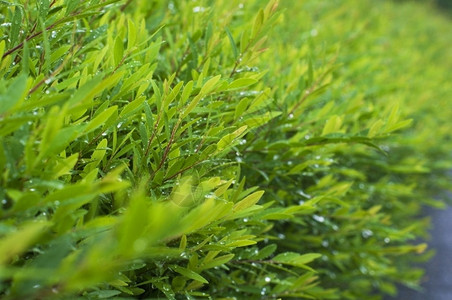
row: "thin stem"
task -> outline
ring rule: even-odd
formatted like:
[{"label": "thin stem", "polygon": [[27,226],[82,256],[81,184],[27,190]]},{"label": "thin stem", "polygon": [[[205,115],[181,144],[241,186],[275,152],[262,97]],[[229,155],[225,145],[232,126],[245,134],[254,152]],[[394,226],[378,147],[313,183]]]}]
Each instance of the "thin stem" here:
[{"label": "thin stem", "polygon": [[[294,106],[289,113],[289,115],[294,113],[305,101],[309,96],[310,95],[314,92],[318,85],[322,83],[328,73],[329,73],[330,69],[327,69],[310,87],[309,89],[305,91],[305,92],[301,98]],[[331,65],[336,61],[338,54],[336,54],[336,56],[330,60],[329,65]]]},{"label": "thin stem", "polygon": [[[18,45],[11,49],[7,51],[3,54],[2,58],[4,58],[9,55],[20,49],[24,46],[24,42],[22,42],[18,44]],[[27,42],[32,39],[42,34],[43,32],[44,31],[40,31],[36,33],[30,36],[29,36],[25,39]],[[51,29],[56,26],[58,22],[47,27],[46,30],[47,31]]]},{"label": "thin stem", "polygon": [[185,57],[189,54],[190,50],[190,45],[188,45],[182,56],[181,62],[179,64],[175,72],[176,74],[175,78],[176,77],[179,75],[179,71],[180,72],[183,65],[182,63]]},{"label": "thin stem", "polygon": [[[51,75],[45,78],[44,78],[40,81],[33,87],[29,90],[28,95],[32,94],[34,92],[43,84],[50,78],[55,77],[58,73],[62,72],[61,71],[64,67],[69,61],[71,59],[67,58],[66,58],[55,71],[52,72]],[[71,50],[74,52],[79,51],[77,50],[81,47],[80,46],[76,47],[77,46],[73,46]],[[73,50],[76,49],[75,51]]]},{"label": "thin stem", "polygon": [[[74,12],[74,13],[64,18],[59,20],[45,28],[45,31],[48,31],[52,29],[58,25],[65,22],[73,17],[78,15],[82,13],[80,12]],[[14,48],[10,49],[3,54],[2,59],[20,49],[24,46],[24,41],[15,46]],[[28,36],[25,40],[27,42],[36,37],[41,35],[44,31],[40,31]],[[33,28],[32,32],[35,29]]]},{"label": "thin stem", "polygon": [[206,160],[201,160],[191,165],[180,170],[171,176],[165,179],[164,181],[170,180],[176,177],[186,171],[196,166],[205,161]]},{"label": "thin stem", "polygon": [[120,11],[122,12],[131,4],[133,0],[128,0],[125,4],[121,6]]},{"label": "thin stem", "polygon": [[158,167],[156,169],[153,173],[150,179],[162,168],[165,162],[171,148],[174,142],[175,135],[180,123],[182,123],[181,122],[180,118],[177,123],[175,125],[173,129],[169,140],[167,146],[166,146],[161,160]]},{"label": "thin stem", "polygon": [[156,124],[154,126],[152,134],[148,141],[148,144],[145,153],[144,157],[147,157],[149,154],[151,145],[153,140],[156,135],[156,132],[160,122],[161,116],[161,114],[158,114]]}]

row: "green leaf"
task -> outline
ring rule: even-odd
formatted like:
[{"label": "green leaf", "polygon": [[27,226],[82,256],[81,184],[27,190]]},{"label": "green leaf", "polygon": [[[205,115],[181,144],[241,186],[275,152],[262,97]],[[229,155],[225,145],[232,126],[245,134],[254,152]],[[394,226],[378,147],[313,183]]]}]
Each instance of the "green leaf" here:
[{"label": "green leaf", "polygon": [[233,254],[228,254],[218,257],[217,257],[209,261],[209,262],[203,263],[198,267],[203,270],[212,268],[223,265],[230,261],[235,255]]},{"label": "green leaf", "polygon": [[229,27],[225,27],[225,30],[228,36],[229,41],[232,49],[233,53],[235,59],[238,59],[239,55],[239,51],[232,35],[232,34],[228,28]]},{"label": "green leaf", "polygon": [[258,82],[258,80],[251,78],[241,78],[234,81],[228,85],[227,90],[232,90],[241,88],[249,86],[254,84]]},{"label": "green leaf", "polygon": [[261,126],[265,125],[268,121],[282,114],[281,112],[274,111],[272,112],[267,112],[263,115],[254,116],[250,116],[245,119],[243,123],[247,125],[250,129]]},{"label": "green leaf", "polygon": [[203,96],[207,95],[209,93],[214,89],[216,85],[219,81],[221,77],[221,75],[218,75],[210,79],[203,85],[199,94]]},{"label": "green leaf", "polygon": [[309,56],[308,57],[308,73],[307,84],[308,86],[312,86],[314,83],[314,72],[313,59],[311,55]]},{"label": "green leaf", "polygon": [[264,193],[264,191],[258,191],[248,196],[242,200],[236,203],[233,208],[233,211],[236,212],[243,210],[252,206],[256,204],[262,196]]},{"label": "green leaf", "polygon": [[99,165],[101,161],[104,157],[106,153],[107,149],[108,140],[106,139],[102,139],[97,146],[96,149],[91,156],[91,162],[85,166],[84,172],[87,173],[91,172],[93,170]]},{"label": "green leaf", "polygon": [[28,45],[28,41],[24,40],[23,45],[23,59],[22,57],[23,62],[22,69],[22,73],[26,74],[28,76],[30,69],[29,70],[30,53]]},{"label": "green leaf", "polygon": [[277,249],[277,245],[275,244],[271,244],[259,250],[257,254],[252,257],[253,259],[258,260],[264,259],[268,257],[273,254],[276,250]]},{"label": "green leaf", "polygon": [[180,250],[185,251],[187,244],[187,237],[184,233],[184,235],[182,235],[179,247]]},{"label": "green leaf", "polygon": [[60,160],[53,171],[54,177],[55,178],[57,178],[63,175],[69,174],[69,173],[73,168],[78,160],[79,154],[75,153],[67,158]]},{"label": "green leaf", "polygon": [[49,11],[50,7],[50,0],[40,0],[39,3],[40,3],[39,8],[39,17],[43,20],[45,20]]},{"label": "green leaf", "polygon": [[242,98],[236,107],[234,114],[234,119],[236,120],[244,114],[248,105],[250,101],[250,99],[246,98]]},{"label": "green leaf", "polygon": [[127,49],[130,50],[136,43],[137,34],[137,30],[135,24],[132,20],[129,19],[128,22],[128,44]]},{"label": "green leaf", "polygon": [[388,133],[405,128],[410,127],[413,122],[413,120],[411,119],[406,119],[408,120],[404,120],[391,125],[392,126],[387,126],[385,130],[385,133]]},{"label": "green leaf", "polygon": [[96,76],[79,87],[72,96],[70,100],[68,101],[68,105],[71,107],[82,104],[86,101],[91,100],[92,97],[97,94],[101,92],[98,88],[102,81],[101,82],[102,78],[101,76]]},{"label": "green leaf", "polygon": [[51,53],[50,58],[50,63],[54,63],[60,58],[63,56],[68,54],[69,50],[72,47],[69,45],[64,45],[62,46]]},{"label": "green leaf", "polygon": [[384,125],[385,124],[383,120],[380,119],[373,123],[369,130],[367,137],[371,138],[376,136],[380,131],[380,130]]},{"label": "green leaf", "polygon": [[15,80],[11,83],[7,90],[5,94],[0,94],[0,114],[7,112],[13,108],[25,98],[26,94],[27,79],[27,75],[23,74],[17,76]]},{"label": "green leaf", "polygon": [[264,13],[263,9],[260,9],[255,19],[252,29],[251,37],[252,39],[256,38],[260,31],[264,21]]},{"label": "green leaf", "polygon": [[201,94],[198,94],[187,106],[183,111],[183,113],[181,115],[181,119],[183,119],[190,114],[190,113],[198,104],[202,98]]},{"label": "green leaf", "polygon": [[13,19],[12,18],[11,31],[9,36],[10,42],[10,48],[12,48],[12,46],[15,46],[19,38],[20,30],[23,23],[22,22],[23,15],[22,8],[21,6],[16,6],[15,9]]},{"label": "green leaf", "polygon": [[342,124],[342,118],[338,116],[334,115],[335,116],[330,117],[326,122],[322,132],[322,135],[326,135],[332,133],[337,132],[339,131]]},{"label": "green leaf", "polygon": [[100,126],[104,125],[107,121],[113,114],[117,112],[118,107],[116,105],[110,107],[103,111],[101,113],[88,123],[84,131],[84,133],[88,133],[94,130]]},{"label": "green leaf", "polygon": [[203,283],[208,284],[208,281],[203,277],[197,273],[189,269],[175,265],[172,266],[173,270],[186,277]]},{"label": "green leaf", "polygon": [[120,294],[121,294],[121,291],[115,290],[98,290],[87,294],[91,297],[95,297],[99,299],[102,299],[111,298]]},{"label": "green leaf", "polygon": [[280,254],[276,256],[272,259],[273,261],[285,264],[304,268],[307,264],[320,257],[321,257],[321,254],[315,253],[309,253],[301,255],[297,253],[291,252],[286,252]]},{"label": "green leaf", "polygon": [[253,245],[255,245],[257,242],[253,240],[239,240],[235,241],[225,244],[226,247],[235,247],[233,248],[239,247],[243,247]]},{"label": "green leaf", "polygon": [[76,10],[79,5],[80,0],[67,0],[65,1],[66,7],[66,11],[65,15],[67,16],[75,10]]},{"label": "green leaf", "polygon": [[121,111],[119,115],[121,118],[128,116],[130,114],[134,113],[138,110],[142,109],[144,103],[146,98],[144,97],[138,97],[133,101],[127,104]]},{"label": "green leaf", "polygon": [[44,53],[43,51],[44,57],[44,63],[42,67],[42,69],[46,74],[49,71],[51,58],[50,60],[51,55],[51,51],[49,38],[45,23],[43,19],[40,19],[40,22],[42,34],[42,43],[44,47]]},{"label": "green leaf", "polygon": [[399,112],[400,106],[398,102],[396,102],[393,106],[390,114],[388,118],[387,127],[392,126],[398,121],[399,117]]},{"label": "green leaf", "polygon": [[12,258],[17,255],[21,254],[28,249],[29,246],[33,245],[33,243],[37,242],[39,237],[45,233],[45,228],[49,226],[49,222],[36,221],[34,222],[30,222],[26,224],[22,224],[22,228],[8,235],[4,236],[0,240],[0,266],[5,264]]},{"label": "green leaf", "polygon": [[223,150],[232,146],[233,141],[238,138],[244,134],[247,128],[247,126],[246,125],[239,128],[232,133],[228,134],[220,139],[220,140],[217,144],[217,150],[218,152]]},{"label": "green leaf", "polygon": [[247,49],[247,48],[249,45],[250,41],[249,36],[249,32],[248,28],[245,28],[242,33],[240,43],[240,53],[243,55]]},{"label": "green leaf", "polygon": [[118,66],[121,62],[123,58],[124,52],[124,45],[121,37],[119,36],[117,36],[114,43],[114,49],[113,53],[114,61],[115,66]]},{"label": "green leaf", "polygon": [[73,141],[77,138],[82,131],[84,126],[72,126],[64,128],[58,131],[54,137],[48,145],[45,145],[45,151],[39,154],[43,157],[48,155],[60,153],[62,151]]},{"label": "green leaf", "polygon": [[2,61],[3,55],[5,50],[6,44],[5,40],[1,40],[3,41],[0,41],[0,62]]},{"label": "green leaf", "polygon": [[189,81],[184,87],[181,97],[181,104],[184,105],[190,96],[193,89],[194,82],[193,81]]}]

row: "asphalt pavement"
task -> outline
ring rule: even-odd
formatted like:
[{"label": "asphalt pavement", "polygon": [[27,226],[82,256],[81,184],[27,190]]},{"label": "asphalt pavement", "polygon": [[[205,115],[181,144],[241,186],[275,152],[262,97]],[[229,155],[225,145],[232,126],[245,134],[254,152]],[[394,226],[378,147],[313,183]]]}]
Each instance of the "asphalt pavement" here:
[{"label": "asphalt pavement", "polygon": [[444,210],[437,210],[429,209],[427,213],[431,218],[433,226],[431,230],[432,239],[428,243],[430,249],[435,249],[436,255],[428,263],[424,265],[426,273],[422,281],[423,292],[419,292],[405,288],[401,288],[397,297],[391,298],[387,298],[387,300],[452,300],[452,206]]}]

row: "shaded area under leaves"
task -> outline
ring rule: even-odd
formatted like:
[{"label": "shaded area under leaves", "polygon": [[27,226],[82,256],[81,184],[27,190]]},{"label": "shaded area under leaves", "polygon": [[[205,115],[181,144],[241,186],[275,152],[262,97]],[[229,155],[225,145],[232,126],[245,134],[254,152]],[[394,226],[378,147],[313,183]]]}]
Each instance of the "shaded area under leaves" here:
[{"label": "shaded area under leaves", "polygon": [[[449,10],[449,13],[452,13],[452,0],[437,0],[436,2],[440,9],[445,9]],[[448,299],[452,299],[452,296],[451,298]]]}]

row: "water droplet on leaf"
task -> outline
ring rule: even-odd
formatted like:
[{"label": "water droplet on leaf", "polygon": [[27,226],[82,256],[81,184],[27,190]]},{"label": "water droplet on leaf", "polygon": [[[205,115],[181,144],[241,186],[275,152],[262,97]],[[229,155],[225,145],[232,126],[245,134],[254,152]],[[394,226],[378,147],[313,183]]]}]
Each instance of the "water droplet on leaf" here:
[{"label": "water droplet on leaf", "polygon": [[322,216],[317,215],[313,215],[313,219],[320,223],[323,223],[325,220],[326,219]]}]

